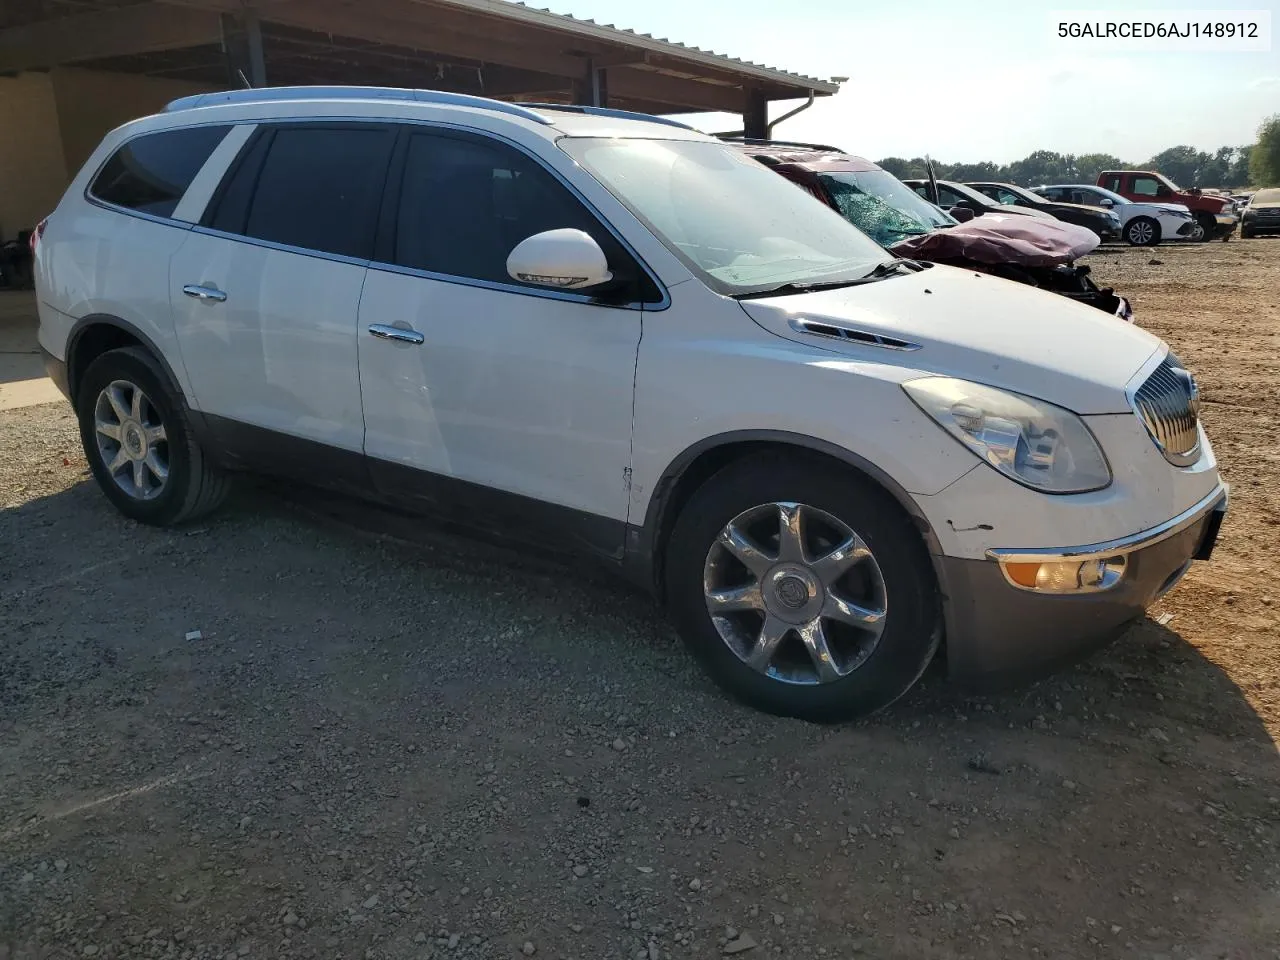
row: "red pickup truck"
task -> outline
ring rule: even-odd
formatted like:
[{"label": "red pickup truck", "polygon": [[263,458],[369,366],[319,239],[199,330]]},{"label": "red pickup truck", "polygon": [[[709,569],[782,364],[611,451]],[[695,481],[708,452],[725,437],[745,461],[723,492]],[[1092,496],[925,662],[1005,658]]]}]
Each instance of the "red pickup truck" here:
[{"label": "red pickup truck", "polygon": [[1233,232],[1239,219],[1235,204],[1228,198],[1204,194],[1197,187],[1185,192],[1157,171],[1104,171],[1098,176],[1096,185],[1121,195],[1133,202],[1156,202],[1181,204],[1187,207],[1193,215],[1199,229],[1194,238],[1206,242],[1213,239],[1227,239]]}]

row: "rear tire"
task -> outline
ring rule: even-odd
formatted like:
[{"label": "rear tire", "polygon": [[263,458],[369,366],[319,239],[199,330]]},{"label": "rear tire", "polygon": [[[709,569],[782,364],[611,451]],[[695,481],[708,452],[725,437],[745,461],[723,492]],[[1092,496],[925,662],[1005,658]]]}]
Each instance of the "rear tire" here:
[{"label": "rear tire", "polygon": [[1161,231],[1158,222],[1150,217],[1141,216],[1133,218],[1125,227],[1124,234],[1126,242],[1134,246],[1153,246],[1158,245],[1161,239]]},{"label": "rear tire", "polygon": [[[868,715],[893,703],[915,684],[937,651],[942,631],[940,596],[922,537],[897,503],[876,485],[856,474],[804,456],[763,454],[730,465],[707,481],[682,509],[666,548],[666,590],[671,616],[688,647],[719,686],[741,701],[764,712],[819,722],[837,722]],[[785,511],[795,512],[790,526]]]},{"label": "rear tire", "polygon": [[227,476],[211,463],[193,434],[184,399],[152,355],[138,346],[108,351],[92,361],[77,387],[77,411],[84,453],[101,490],[118,510],[135,521],[158,526],[169,526],[198,518],[218,508],[230,490]]}]

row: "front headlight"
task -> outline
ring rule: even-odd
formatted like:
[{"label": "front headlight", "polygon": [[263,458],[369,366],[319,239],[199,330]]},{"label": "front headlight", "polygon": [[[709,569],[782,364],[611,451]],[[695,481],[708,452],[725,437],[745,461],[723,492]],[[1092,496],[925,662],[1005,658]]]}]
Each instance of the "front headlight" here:
[{"label": "front headlight", "polygon": [[1070,411],[1041,400],[958,379],[939,377],[925,377],[902,384],[909,397],[944,429],[999,472],[1024,485],[1048,493],[1080,493],[1104,488],[1111,483],[1111,472],[1101,448],[1081,418]]}]

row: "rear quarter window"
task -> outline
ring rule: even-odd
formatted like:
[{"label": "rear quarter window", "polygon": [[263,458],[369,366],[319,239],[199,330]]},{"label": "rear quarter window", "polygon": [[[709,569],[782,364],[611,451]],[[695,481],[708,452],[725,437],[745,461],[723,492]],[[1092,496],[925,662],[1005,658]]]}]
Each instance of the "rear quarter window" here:
[{"label": "rear quarter window", "polygon": [[230,130],[230,125],[175,129],[139,136],[125,143],[107,160],[90,185],[89,195],[103,202],[159,217],[170,217],[196,175]]}]

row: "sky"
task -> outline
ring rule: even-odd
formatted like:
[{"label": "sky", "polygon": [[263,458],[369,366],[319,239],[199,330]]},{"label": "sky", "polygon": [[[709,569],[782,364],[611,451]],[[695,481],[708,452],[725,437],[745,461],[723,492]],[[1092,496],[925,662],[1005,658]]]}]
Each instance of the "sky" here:
[{"label": "sky", "polygon": [[[1170,146],[1185,144],[1204,150],[1252,143],[1260,121],[1280,110],[1280,0],[1112,0],[1105,2],[1058,0],[729,0],[537,0],[536,5],[815,77],[850,77],[839,93],[775,128],[774,138],[828,142],[868,158],[930,156],[948,162],[1013,161],[1039,148],[1074,154],[1104,152],[1137,163]],[[1273,37],[1270,52],[1213,52],[1123,51],[1056,38],[1050,14],[1060,10],[1080,12],[1104,10],[1164,19],[1188,11],[1269,10]],[[736,117],[697,115],[692,124],[710,132],[741,128]],[[774,103],[771,119],[802,102]]]}]

